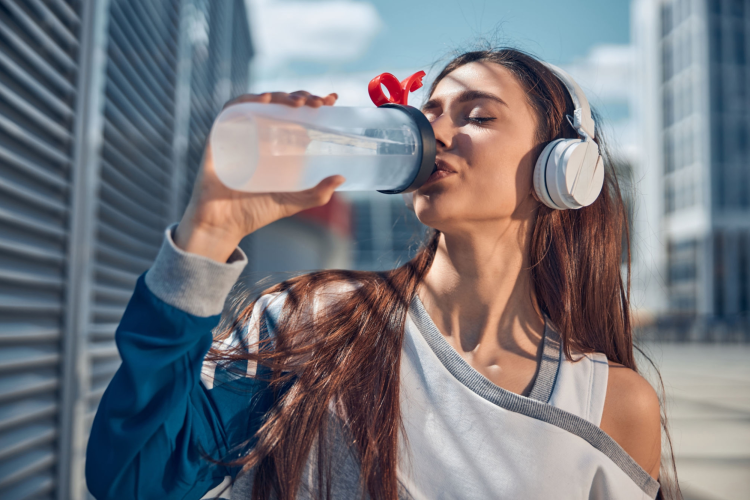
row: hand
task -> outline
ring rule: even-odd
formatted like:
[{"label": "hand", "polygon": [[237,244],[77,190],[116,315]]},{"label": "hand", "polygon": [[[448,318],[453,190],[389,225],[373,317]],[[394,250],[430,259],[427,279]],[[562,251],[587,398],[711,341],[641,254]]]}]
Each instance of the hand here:
[{"label": "hand", "polygon": [[[202,166],[197,177],[189,204],[175,232],[174,239],[176,245],[183,250],[210,258],[219,262],[226,262],[243,237],[268,224],[306,209],[327,204],[335,190],[345,179],[341,176],[328,177],[311,189],[297,192],[269,193],[251,193],[235,191],[225,186],[216,175],[209,146],[207,145]],[[294,107],[309,106],[317,108],[323,105],[333,105],[338,97],[334,93],[322,98],[303,91],[299,91],[289,94],[280,92],[257,94],[246,94],[227,103],[225,107],[247,102],[284,104]]]}]

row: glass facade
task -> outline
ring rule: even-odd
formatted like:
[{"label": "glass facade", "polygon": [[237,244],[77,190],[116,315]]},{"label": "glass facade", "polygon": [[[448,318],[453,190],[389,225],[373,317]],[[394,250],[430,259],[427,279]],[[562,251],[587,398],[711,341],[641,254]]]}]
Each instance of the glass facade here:
[{"label": "glass facade", "polygon": [[669,214],[695,205],[700,202],[696,185],[696,153],[695,149],[696,121],[696,76],[694,61],[694,39],[695,24],[690,1],[682,0],[663,4],[661,10],[662,19],[661,28],[661,62],[662,86],[661,90],[662,110],[662,138],[663,148],[665,212]]},{"label": "glass facade", "polygon": [[669,242],[668,247],[668,279],[670,307],[674,312],[693,312],[696,307],[697,251],[698,246],[696,240],[688,240],[679,243]]},{"label": "glass facade", "polygon": [[670,309],[684,312],[702,309],[720,317],[746,316],[750,308],[748,300],[750,217],[750,103],[748,99],[748,0],[671,0],[663,3],[660,9],[661,129],[663,164],[664,213],[668,221],[680,221],[678,226],[684,228],[697,227],[697,219],[705,220],[693,236],[686,236],[692,229],[668,235],[667,261]]}]

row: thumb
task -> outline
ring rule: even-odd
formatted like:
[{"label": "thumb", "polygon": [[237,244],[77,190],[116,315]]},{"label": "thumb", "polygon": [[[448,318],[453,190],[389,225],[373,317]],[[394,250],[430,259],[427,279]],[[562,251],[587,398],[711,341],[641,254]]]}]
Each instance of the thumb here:
[{"label": "thumb", "polygon": [[308,208],[324,205],[329,202],[336,189],[345,182],[345,178],[340,175],[333,175],[335,176],[328,177],[324,179],[314,187],[309,190],[310,195],[309,198],[310,205]]},{"label": "thumb", "polygon": [[340,175],[335,175],[324,179],[314,187],[303,191],[287,193],[278,193],[282,205],[286,206],[286,215],[291,215],[299,211],[324,205],[329,202],[336,188],[340,186],[346,179]]}]

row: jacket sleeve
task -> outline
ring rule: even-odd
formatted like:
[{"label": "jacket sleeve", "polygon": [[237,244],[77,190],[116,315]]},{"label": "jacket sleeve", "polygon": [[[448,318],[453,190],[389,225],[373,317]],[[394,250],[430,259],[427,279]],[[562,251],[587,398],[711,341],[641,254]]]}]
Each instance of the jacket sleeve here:
[{"label": "jacket sleeve", "polygon": [[158,257],[150,270],[138,279],[134,292],[116,332],[116,343],[123,362],[104,393],[94,420],[87,449],[86,476],[89,489],[97,499],[118,498],[165,498],[198,499],[228,476],[235,476],[238,470],[212,461],[227,461],[237,457],[244,451],[240,445],[251,437],[269,402],[263,383],[242,375],[251,374],[246,365],[223,369],[204,364],[204,358],[213,342],[212,330],[218,325],[224,301],[247,261],[242,251],[235,252],[226,265],[183,252],[173,245],[170,227]]}]

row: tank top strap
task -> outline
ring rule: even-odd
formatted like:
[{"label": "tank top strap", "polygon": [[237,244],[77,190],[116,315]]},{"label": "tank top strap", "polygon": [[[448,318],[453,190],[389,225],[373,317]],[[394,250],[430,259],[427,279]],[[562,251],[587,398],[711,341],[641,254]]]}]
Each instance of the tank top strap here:
[{"label": "tank top strap", "polygon": [[[602,353],[593,353],[583,354],[574,352],[572,362],[562,352],[556,381],[549,400],[549,404],[582,418],[597,426],[600,426],[606,394],[608,378],[608,362],[606,356]],[[548,326],[554,330],[554,326],[548,320]]]}]

